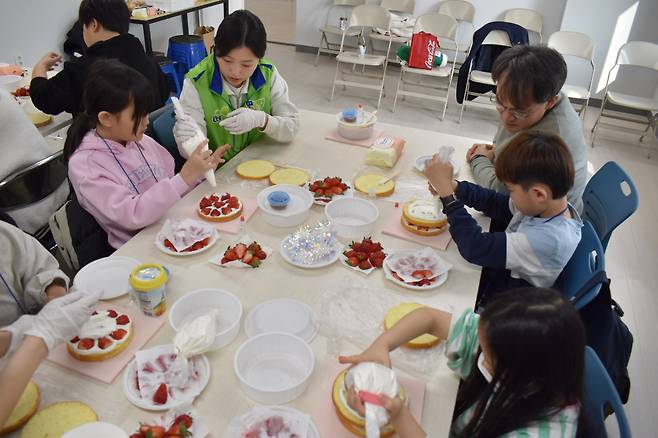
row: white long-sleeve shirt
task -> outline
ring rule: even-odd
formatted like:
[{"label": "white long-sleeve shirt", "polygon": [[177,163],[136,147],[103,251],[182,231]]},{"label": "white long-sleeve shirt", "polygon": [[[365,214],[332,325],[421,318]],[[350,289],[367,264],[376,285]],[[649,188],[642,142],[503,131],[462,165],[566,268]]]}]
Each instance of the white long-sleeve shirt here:
[{"label": "white long-sleeve shirt", "polygon": [[[289,142],[293,140],[299,130],[299,112],[297,108],[289,99],[287,83],[275,67],[272,79],[271,98],[272,115],[268,115],[268,123],[263,133],[279,142]],[[183,84],[180,101],[186,113],[192,117],[206,136],[207,132],[203,107],[198,93],[192,81],[186,78]],[[239,89],[232,86],[222,77],[223,86],[230,100],[231,105],[235,108],[240,108],[247,98],[249,81],[248,81]],[[180,146],[189,138],[181,138],[175,135],[175,139],[181,155],[186,158],[190,156]]]}]

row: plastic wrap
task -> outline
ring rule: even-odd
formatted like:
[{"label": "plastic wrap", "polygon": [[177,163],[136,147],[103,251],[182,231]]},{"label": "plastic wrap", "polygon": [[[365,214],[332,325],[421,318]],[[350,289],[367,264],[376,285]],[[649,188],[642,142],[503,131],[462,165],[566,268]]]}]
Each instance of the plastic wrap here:
[{"label": "plastic wrap", "polygon": [[258,406],[245,414],[232,420],[227,431],[226,438],[311,438],[309,431],[311,427],[311,421],[309,416],[291,408],[272,406]]},{"label": "plastic wrap", "polygon": [[[327,351],[331,355],[359,353],[366,348],[384,331],[383,324],[385,316],[389,309],[403,302],[409,302],[409,296],[401,296],[386,289],[369,287],[363,280],[355,280],[352,276],[324,286],[318,298],[320,333],[327,338]],[[434,373],[442,356],[445,342],[443,341],[433,347],[426,349],[412,349],[401,347],[391,353],[392,366],[424,380],[429,380]],[[414,297],[414,301],[430,306],[425,297]],[[448,312],[454,311],[451,307],[440,308]]]},{"label": "plastic wrap", "polygon": [[215,229],[211,225],[198,221],[190,219],[186,219],[181,221],[173,221],[168,219],[165,222],[159,234],[164,238],[170,241],[177,251],[180,252],[196,243],[206,238],[211,239],[215,233]]},{"label": "plastic wrap", "polygon": [[426,278],[438,277],[451,269],[452,265],[445,261],[438,255],[434,249],[426,247],[411,254],[407,254],[402,252],[393,254],[388,257],[385,262],[391,270],[397,274],[404,282],[411,283],[418,281],[420,279],[414,275],[419,271],[431,271],[431,275]]}]

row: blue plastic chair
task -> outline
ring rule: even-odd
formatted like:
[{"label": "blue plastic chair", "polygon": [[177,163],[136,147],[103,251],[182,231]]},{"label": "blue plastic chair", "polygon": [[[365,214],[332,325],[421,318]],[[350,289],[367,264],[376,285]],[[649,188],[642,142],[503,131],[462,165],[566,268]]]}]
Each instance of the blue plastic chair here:
[{"label": "blue plastic chair", "polygon": [[[605,273],[605,266],[604,251],[601,243],[593,227],[588,221],[584,221],[584,224],[581,230],[581,239],[574,253],[560,275],[556,285],[563,293],[567,299],[571,300],[578,310],[583,307],[594,299],[601,289],[602,283],[606,280]],[[576,296],[592,279],[596,279],[586,292],[578,297]]]},{"label": "blue plastic chair", "polygon": [[174,64],[170,61],[166,61],[159,64],[160,68],[164,74],[168,77],[171,90],[173,90],[178,98],[181,92],[182,84],[176,68]]},{"label": "blue plastic chair", "polygon": [[169,38],[169,42],[167,54],[167,58],[175,63],[179,77],[183,78],[187,72],[195,66],[207,56],[207,52],[202,37],[195,35],[179,35]]},{"label": "blue plastic chair", "polygon": [[607,437],[604,421],[605,417],[606,407],[610,407],[615,414],[619,429],[619,434],[621,438],[631,438],[631,432],[625,412],[617,391],[604,366],[594,350],[590,346],[585,346],[585,384],[583,409],[592,433],[596,433],[596,437]]},{"label": "blue plastic chair", "polygon": [[151,133],[155,140],[168,150],[174,159],[175,163],[175,170],[177,173],[185,162],[185,160],[178,151],[178,147],[173,134],[173,127],[176,120],[172,104],[157,110],[149,114],[150,129]]},{"label": "blue plastic chair", "polygon": [[[584,210],[583,217],[591,222],[594,227],[605,250],[613,230],[635,212],[638,207],[639,201],[638,192],[635,185],[629,176],[616,162],[610,161],[600,168],[592,177],[586,185],[583,195]],[[630,193],[624,193],[625,185]]]}]

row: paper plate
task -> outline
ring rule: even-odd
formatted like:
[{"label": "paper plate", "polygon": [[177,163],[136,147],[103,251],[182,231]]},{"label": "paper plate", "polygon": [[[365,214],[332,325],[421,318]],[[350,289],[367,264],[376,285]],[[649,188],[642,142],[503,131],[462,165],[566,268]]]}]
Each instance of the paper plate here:
[{"label": "paper plate", "polygon": [[128,438],[128,434],[124,432],[121,428],[112,424],[103,422],[93,422],[84,424],[64,434],[61,438],[87,438],[91,437],[98,438]]},{"label": "paper plate", "polygon": [[[414,167],[417,171],[422,173],[424,171],[426,163],[428,160],[432,159],[433,155],[424,155],[417,158]],[[453,167],[453,175],[458,175],[461,168],[461,164],[455,158],[453,153],[450,160]]]},{"label": "paper plate", "polygon": [[[244,436],[245,428],[247,429],[253,425],[244,424],[244,418],[246,418],[252,413],[250,411],[239,417],[234,417],[229,424],[226,434],[226,438],[240,438]],[[309,428],[305,438],[320,438],[321,436],[311,416],[309,414]],[[293,408],[284,406],[266,406],[274,411],[279,411],[284,415],[287,413],[301,415],[305,414]]]},{"label": "paper plate", "polygon": [[283,246],[283,244],[286,239],[284,238],[281,243],[280,248],[280,252],[284,260],[290,264],[297,267],[309,269],[315,269],[322,268],[328,266],[332,264],[338,260],[341,254],[342,248],[342,244],[336,241],[335,249],[335,253],[333,256],[315,263],[316,264],[304,264],[293,261],[289,256]]},{"label": "paper plate", "polygon": [[306,304],[298,300],[286,298],[267,300],[261,303],[251,310],[247,316],[245,322],[245,332],[249,338],[263,333],[276,332],[290,333],[299,337],[311,344],[318,331],[318,322],[311,308]]},{"label": "paper plate", "polygon": [[162,252],[169,255],[174,256],[190,256],[202,253],[209,249],[218,241],[220,236],[218,231],[214,230],[208,245],[198,250],[189,252],[176,252],[164,246],[164,237],[162,234],[158,233],[155,238],[154,242],[156,247]]},{"label": "paper plate", "polygon": [[191,396],[192,400],[188,399],[184,399],[173,401],[168,401],[168,403],[161,405],[155,404],[149,400],[144,400],[135,385],[137,372],[136,365],[136,360],[134,359],[128,364],[124,372],[123,381],[123,390],[126,397],[132,404],[142,409],[153,411],[165,411],[192,401],[203,391],[209,382],[211,370],[209,361],[205,355],[197,355],[191,359],[196,362],[199,369],[199,389],[198,393]]},{"label": "paper plate", "polygon": [[101,300],[109,300],[124,295],[130,291],[129,277],[133,269],[142,262],[130,257],[120,256],[111,256],[105,258],[99,259],[83,267],[76,275],[73,283],[76,288],[83,291],[101,291]]},{"label": "paper plate", "polygon": [[[385,259],[383,264],[383,268],[386,278],[396,284],[400,286],[411,290],[422,291],[438,288],[447,281],[448,277],[448,272],[439,275],[434,283],[426,286],[418,286],[409,284],[403,281],[397,279],[393,276],[393,272],[387,264]],[[412,250],[407,252],[413,252]],[[386,258],[390,257],[390,255]]]}]

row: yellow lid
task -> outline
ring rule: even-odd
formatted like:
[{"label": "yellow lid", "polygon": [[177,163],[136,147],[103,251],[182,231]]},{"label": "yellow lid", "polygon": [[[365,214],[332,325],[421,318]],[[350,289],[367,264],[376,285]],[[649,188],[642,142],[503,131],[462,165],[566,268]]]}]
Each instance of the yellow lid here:
[{"label": "yellow lid", "polygon": [[[415,310],[426,306],[418,303],[401,303],[389,309],[384,320],[384,326],[385,330],[389,330],[405,316]],[[404,345],[410,348],[429,348],[436,344],[440,339],[430,334],[424,334],[413,339]]]},{"label": "yellow lid", "polygon": [[268,177],[271,173],[275,171],[275,165],[269,161],[263,160],[250,160],[244,162],[237,166],[236,173],[241,177],[247,179],[262,179]]},{"label": "yellow lid", "polygon": [[167,282],[167,272],[162,265],[156,264],[141,264],[134,268],[130,276],[130,284],[135,290],[142,291],[147,291],[159,288]]},{"label": "yellow lid", "polygon": [[280,184],[288,184],[301,186],[310,180],[310,175],[305,171],[300,169],[294,168],[285,168],[277,170],[270,175],[270,182],[275,185]]}]

